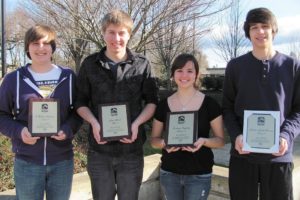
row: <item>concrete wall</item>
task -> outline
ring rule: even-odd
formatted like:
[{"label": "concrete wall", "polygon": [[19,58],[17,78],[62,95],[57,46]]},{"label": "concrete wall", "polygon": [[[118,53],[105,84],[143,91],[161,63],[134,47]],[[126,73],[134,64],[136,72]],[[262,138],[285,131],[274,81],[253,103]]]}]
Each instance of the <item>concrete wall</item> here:
[{"label": "concrete wall", "polygon": [[139,200],[159,200],[161,199],[161,195],[159,181],[160,158],[160,154],[153,154],[155,155],[146,156],[144,160],[145,163],[144,168],[143,180],[139,195]]},{"label": "concrete wall", "polygon": [[208,199],[211,200],[225,200],[230,199],[229,195],[228,180],[228,168],[225,167],[215,166],[214,165],[213,170],[212,181],[210,194]]}]

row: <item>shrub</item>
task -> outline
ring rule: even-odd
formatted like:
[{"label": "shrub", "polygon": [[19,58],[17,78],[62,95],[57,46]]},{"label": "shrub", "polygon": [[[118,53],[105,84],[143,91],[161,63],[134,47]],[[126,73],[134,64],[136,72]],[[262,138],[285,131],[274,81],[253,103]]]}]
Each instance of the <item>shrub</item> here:
[{"label": "shrub", "polygon": [[13,173],[13,154],[11,150],[11,146],[10,139],[2,135],[0,135],[0,180],[0,191],[2,191],[14,188]]},{"label": "shrub", "polygon": [[210,77],[204,77],[202,80],[202,87],[206,88],[208,90],[222,90],[223,86],[224,77],[222,76],[215,76]]},{"label": "shrub", "polygon": [[81,172],[86,171],[87,159],[88,140],[87,134],[88,132],[88,125],[85,121],[75,136],[73,141],[74,149],[74,173],[77,173]]}]

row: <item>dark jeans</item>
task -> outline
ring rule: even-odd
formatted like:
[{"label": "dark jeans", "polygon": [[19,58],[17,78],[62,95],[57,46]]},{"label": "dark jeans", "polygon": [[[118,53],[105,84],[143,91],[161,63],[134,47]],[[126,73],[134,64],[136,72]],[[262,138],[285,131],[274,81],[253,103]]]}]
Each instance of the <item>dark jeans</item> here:
[{"label": "dark jeans", "polygon": [[249,162],[247,159],[239,158],[231,156],[230,160],[229,173],[229,185],[231,200],[257,200],[259,195],[259,200],[293,200],[292,175],[293,167],[293,163],[270,163],[258,164]]},{"label": "dark jeans", "polygon": [[23,160],[19,159],[15,159],[14,168],[14,176],[16,188],[17,200],[44,200],[44,192],[46,195],[46,200],[68,200],[70,196],[72,184],[73,172],[73,160],[67,160],[59,162],[53,165],[42,166],[27,162]]},{"label": "dark jeans", "polygon": [[138,200],[138,196],[140,187],[142,181],[143,171],[144,164],[143,155],[128,154],[128,155],[117,157],[102,153],[97,152],[89,149],[88,156],[88,164],[87,169],[90,177],[92,189],[93,199],[96,200],[114,200],[117,193],[118,200]]}]

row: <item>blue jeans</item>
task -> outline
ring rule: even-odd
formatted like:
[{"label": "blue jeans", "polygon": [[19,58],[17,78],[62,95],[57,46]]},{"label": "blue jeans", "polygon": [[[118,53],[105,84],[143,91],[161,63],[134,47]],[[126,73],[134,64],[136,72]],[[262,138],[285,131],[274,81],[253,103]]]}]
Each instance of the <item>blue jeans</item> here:
[{"label": "blue jeans", "polygon": [[144,161],[143,159],[143,155],[127,154],[129,155],[118,157],[96,152],[97,151],[89,150],[88,155],[88,163],[87,167],[88,173],[90,177],[93,197],[94,200],[114,200],[117,193],[118,200],[138,200],[139,189],[142,181]]},{"label": "blue jeans", "polygon": [[160,169],[160,182],[162,190],[165,195],[166,200],[206,200],[208,197],[211,186],[211,174],[195,175],[183,175],[177,174]]},{"label": "blue jeans", "polygon": [[70,196],[73,174],[73,160],[68,160],[62,161],[53,165],[49,165],[43,166],[30,163],[20,159],[15,159],[14,168],[14,176],[16,188],[17,200],[43,200],[45,192],[46,196],[46,200],[68,200]]}]

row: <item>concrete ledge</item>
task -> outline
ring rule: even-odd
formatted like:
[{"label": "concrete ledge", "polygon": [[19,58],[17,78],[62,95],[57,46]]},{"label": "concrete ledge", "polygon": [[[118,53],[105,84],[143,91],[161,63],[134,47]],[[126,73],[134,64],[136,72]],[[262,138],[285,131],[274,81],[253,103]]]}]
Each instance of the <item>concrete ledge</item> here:
[{"label": "concrete ledge", "polygon": [[88,172],[81,172],[83,173],[74,174],[73,179],[72,190],[70,198],[70,200],[92,200],[92,195],[90,181],[89,177],[87,173]]},{"label": "concrete ledge", "polygon": [[210,194],[208,198],[210,200],[223,200],[230,199],[229,193],[228,182],[228,169],[227,167],[215,166],[213,168],[212,181]]},{"label": "concrete ledge", "polygon": [[145,164],[144,166],[144,170],[143,179],[139,194],[139,200],[160,200],[161,198],[160,186],[159,181],[159,177],[160,161],[161,155],[159,154],[153,154],[155,155],[146,156],[144,159]]}]

